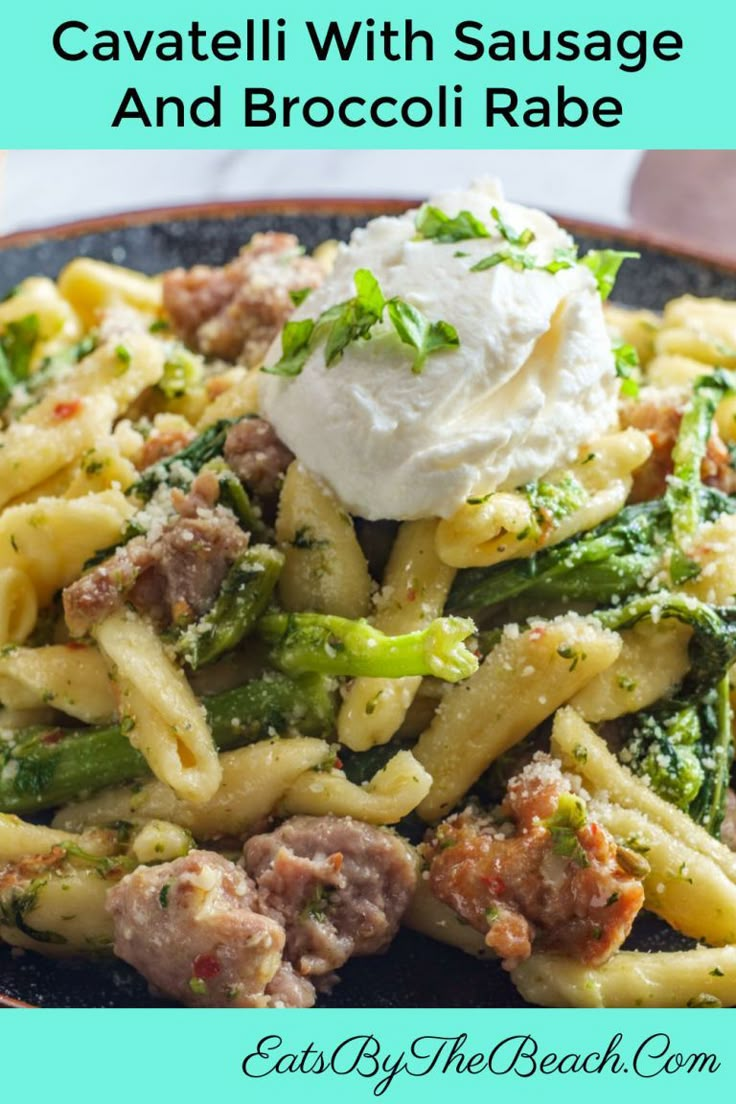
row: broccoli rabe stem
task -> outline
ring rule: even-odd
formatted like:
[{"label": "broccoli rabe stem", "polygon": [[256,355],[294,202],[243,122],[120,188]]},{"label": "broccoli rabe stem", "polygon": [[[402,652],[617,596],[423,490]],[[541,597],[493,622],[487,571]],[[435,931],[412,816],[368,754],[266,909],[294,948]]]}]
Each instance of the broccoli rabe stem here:
[{"label": "broccoli rabe stem", "polygon": [[[13,740],[0,743],[0,812],[30,813],[62,803],[111,785],[123,783],[150,774],[144,757],[129,743],[123,724],[75,729],[39,727],[19,731]],[[305,735],[330,735],[334,728],[334,701],[325,679],[315,674],[294,678],[275,673],[251,681],[240,687],[202,698],[214,741],[220,751],[238,747],[275,733],[284,733],[293,727]]]},{"label": "broccoli rabe stem", "polygon": [[214,605],[199,621],[187,627],[177,641],[176,651],[193,670],[210,663],[236,646],[253,628],[258,619],[268,606],[283,565],[284,557],[277,549],[264,545],[257,545],[250,548],[236,560],[226,576]]},{"label": "broccoli rabe stem", "polygon": [[673,472],[669,479],[665,498],[671,517],[673,547],[669,567],[671,580],[675,584],[680,584],[698,575],[700,570],[689,554],[689,549],[703,520],[701,489],[701,467],[707,448],[714,416],[719,402],[736,389],[736,376],[720,369],[709,375],[700,377],[694,384],[692,397],[685,410],[672,454]]},{"label": "broccoli rabe stem", "polygon": [[691,669],[683,685],[684,697],[699,696],[712,689],[724,676],[736,659],[736,608],[711,606],[688,595],[661,591],[634,598],[625,605],[594,613],[596,617],[607,629],[617,630],[630,628],[643,620],[659,621],[673,618],[693,628],[693,636],[689,646]]},{"label": "broccoli rabe stem", "polygon": [[478,668],[478,660],[462,642],[476,630],[472,620],[453,617],[437,618],[422,630],[397,636],[387,636],[362,619],[354,621],[335,616],[310,613],[272,613],[261,619],[257,630],[273,646],[272,657],[275,664],[287,672],[312,671],[334,676],[392,678],[431,675],[454,683],[468,677]]},{"label": "broccoli rabe stem", "polygon": [[711,739],[706,751],[707,763],[703,785],[688,811],[690,815],[712,835],[719,835],[725,812],[733,753],[732,712],[730,700],[730,687],[728,675],[724,675],[716,688],[714,705],[705,708],[706,723],[711,730]]},{"label": "broccoli rabe stem", "polygon": [[[624,508],[619,514],[589,532],[527,558],[510,561],[488,568],[459,571],[447,605],[451,612],[467,614],[477,620],[497,605],[523,595],[536,600],[557,599],[604,604],[615,599],[624,600],[642,589],[662,566],[663,554],[669,545],[671,534],[671,514],[669,504],[662,498]],[[701,520],[710,520],[723,514],[736,512],[736,500],[713,489],[700,486],[698,490]]]}]

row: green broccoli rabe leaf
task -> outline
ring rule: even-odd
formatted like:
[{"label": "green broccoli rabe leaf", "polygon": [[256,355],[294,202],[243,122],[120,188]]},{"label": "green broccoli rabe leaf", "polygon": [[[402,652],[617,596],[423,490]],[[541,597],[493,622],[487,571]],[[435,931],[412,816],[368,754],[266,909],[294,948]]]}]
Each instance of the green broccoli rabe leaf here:
[{"label": "green broccoli rabe leaf", "polygon": [[640,259],[640,254],[636,252],[606,249],[602,250],[592,250],[580,259],[580,263],[589,269],[594,276],[601,299],[606,300],[610,295],[615,284],[618,273],[623,262],[627,259]]},{"label": "green broccoli rabe leaf", "polygon": [[20,319],[9,322],[0,338],[0,409],[4,408],[10,400],[14,388],[17,383],[26,381],[29,377],[32,353],[39,335],[40,328],[38,315],[30,314]]},{"label": "green broccoli rabe leaf", "polygon": [[736,392],[736,375],[719,368],[711,374],[700,377],[695,381],[691,398],[683,414],[676,442],[672,453],[673,471],[668,481],[665,500],[671,515],[672,550],[669,567],[672,583],[681,584],[701,573],[700,568],[690,555],[690,547],[703,521],[701,467],[706,453],[717,406],[723,398]]},{"label": "green broccoli rabe leaf", "polygon": [[634,718],[631,736],[621,752],[621,758],[660,796],[686,811],[699,792],[704,780],[704,771],[698,754],[692,745],[698,743],[702,735],[697,712],[691,706],[670,716],[645,713]]},{"label": "green broccoli rabe leaf", "polygon": [[184,472],[198,473],[204,465],[222,454],[228,431],[239,419],[220,419],[205,430],[181,450],[174,454],[156,462],[142,472],[141,476],[129,490],[130,494],[147,502],[160,485],[188,487],[190,480],[184,478]]},{"label": "green broccoli rabe leaf", "polygon": [[33,351],[40,332],[40,323],[38,315],[34,313],[8,323],[0,339],[0,344],[9,370],[16,382],[21,382],[27,379],[30,373],[30,364]]},{"label": "green broccoli rabe leaf", "polygon": [[582,868],[589,865],[587,856],[578,838],[578,833],[587,823],[587,810],[581,798],[571,793],[562,793],[559,798],[557,809],[554,814],[542,822],[552,837],[554,853],[569,859]]},{"label": "green broccoli rabe leaf", "polygon": [[490,236],[488,228],[468,210],[462,210],[456,217],[451,217],[434,205],[424,205],[420,210],[415,220],[416,240],[432,240],[441,244],[453,243],[478,238],[486,238]]}]

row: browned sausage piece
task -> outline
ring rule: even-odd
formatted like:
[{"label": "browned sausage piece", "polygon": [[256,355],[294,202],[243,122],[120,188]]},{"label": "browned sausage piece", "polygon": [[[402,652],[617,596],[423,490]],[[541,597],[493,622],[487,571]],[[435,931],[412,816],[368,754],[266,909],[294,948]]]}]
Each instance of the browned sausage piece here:
[{"label": "browned sausage piece", "polygon": [[346,817],[327,816],[323,817],[295,816],[270,833],[252,837],[243,848],[246,871],[254,879],[263,911],[269,916],[280,919],[286,931],[286,955],[301,975],[322,975],[340,967],[353,955],[366,955],[385,950],[396,933],[416,883],[416,862],[407,844],[395,833]]},{"label": "browned sausage piece", "polygon": [[[428,861],[431,892],[486,936],[486,943],[500,955],[509,970],[531,954],[533,948],[559,951],[593,965],[603,964],[625,939],[645,898],[640,880],[621,865],[622,855],[611,835],[587,814],[584,801],[572,793],[572,781],[549,756],[538,752],[530,764],[511,781],[497,821],[468,810],[443,822],[422,850]],[[570,802],[576,814],[572,819],[559,814]]]}]

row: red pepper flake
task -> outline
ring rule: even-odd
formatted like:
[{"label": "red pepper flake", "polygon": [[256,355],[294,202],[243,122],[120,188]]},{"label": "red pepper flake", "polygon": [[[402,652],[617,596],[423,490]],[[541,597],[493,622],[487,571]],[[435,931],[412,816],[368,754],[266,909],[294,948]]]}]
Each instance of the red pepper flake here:
[{"label": "red pepper flake", "polygon": [[500,897],[504,895],[506,891],[506,885],[502,878],[497,876],[481,875],[480,879],[491,891],[494,897]]},{"label": "red pepper flake", "polygon": [[60,402],[55,405],[53,409],[53,414],[56,419],[61,420],[66,420],[78,414],[82,407],[82,399],[72,399],[74,400]]},{"label": "red pepper flake", "polygon": [[67,642],[65,646],[69,650],[78,651],[83,650],[87,650],[88,645],[80,641],[76,641],[72,640]]},{"label": "red pepper flake", "polygon": [[342,761],[339,757],[336,757],[334,761],[334,768],[339,770],[343,768],[344,765]]},{"label": "red pepper flake", "polygon": [[406,595],[406,599],[408,602],[412,602],[416,601],[417,593],[415,587],[412,585],[407,588]]},{"label": "red pepper flake", "polygon": [[208,980],[217,976],[221,971],[221,965],[216,955],[209,953],[199,954],[193,961],[192,968],[193,976],[201,980]]},{"label": "red pepper flake", "polygon": [[65,734],[61,728],[57,728],[45,734],[42,739],[42,742],[47,745],[54,745],[63,739]]},{"label": "red pepper flake", "polygon": [[539,640],[543,638],[545,634],[545,629],[541,627],[537,627],[532,629],[529,633],[529,639],[534,641]]}]

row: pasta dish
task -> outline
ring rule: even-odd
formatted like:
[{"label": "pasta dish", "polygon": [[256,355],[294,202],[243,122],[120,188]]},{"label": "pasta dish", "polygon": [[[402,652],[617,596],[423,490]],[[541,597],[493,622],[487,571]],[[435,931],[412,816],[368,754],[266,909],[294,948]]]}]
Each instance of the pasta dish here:
[{"label": "pasta dish", "polygon": [[[57,276],[25,278],[0,305],[0,941],[45,956],[116,956],[133,966],[159,994],[192,1007],[312,1007],[351,957],[384,952],[403,924],[479,959],[499,958],[525,1000],[542,1006],[736,1006],[736,796],[731,788],[736,608],[736,304],[684,294],[658,313],[615,305],[616,273],[637,255],[599,249],[581,256],[573,239],[546,214],[507,202],[494,184],[479,183],[305,252],[290,233],[259,233],[224,267],[197,266],[153,276],[82,256]],[[643,910],[668,923],[689,950],[630,951],[626,941]]]}]

